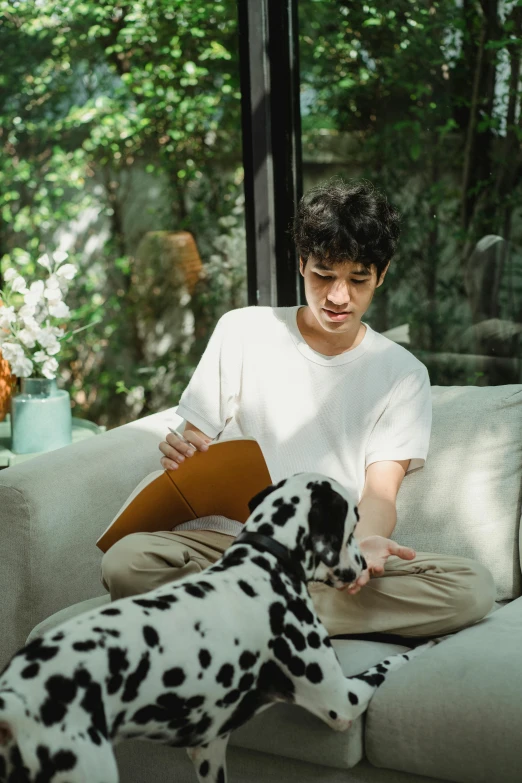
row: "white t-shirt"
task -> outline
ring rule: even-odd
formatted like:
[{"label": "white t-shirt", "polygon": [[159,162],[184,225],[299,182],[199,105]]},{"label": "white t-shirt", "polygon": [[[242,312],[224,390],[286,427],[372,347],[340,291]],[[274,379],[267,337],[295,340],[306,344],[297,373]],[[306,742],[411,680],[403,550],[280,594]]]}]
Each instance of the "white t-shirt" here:
[{"label": "white t-shirt", "polygon": [[274,482],[301,471],[319,472],[336,479],[360,498],[365,483],[365,469],[373,462],[385,460],[411,460],[408,472],[422,467],[428,452],[431,424],[431,390],[427,369],[410,352],[366,326],[365,336],[356,348],[335,356],[325,356],[312,349],[299,332],[296,319],[300,306],[280,307],[251,306],[230,311],[219,320],[202,357],[178,404],[178,414],[214,439],[249,436],[258,440]]}]

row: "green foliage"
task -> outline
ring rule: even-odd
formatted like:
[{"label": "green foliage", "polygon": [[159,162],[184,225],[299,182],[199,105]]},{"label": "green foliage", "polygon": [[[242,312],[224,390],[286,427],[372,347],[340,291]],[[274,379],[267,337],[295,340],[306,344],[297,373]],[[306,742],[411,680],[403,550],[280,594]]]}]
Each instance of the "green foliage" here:
[{"label": "green foliage", "polygon": [[[513,232],[512,217],[522,194],[519,73],[522,48],[520,3],[508,1],[458,3],[453,0],[368,0],[364,3],[339,0],[334,14],[329,0],[300,0],[301,64],[304,148],[313,150],[318,131],[349,135],[352,142],[346,175],[365,176],[383,189],[402,213],[403,227],[400,249],[383,288],[376,297],[371,316],[376,327],[382,330],[408,321],[414,347],[433,351],[452,350],[461,331],[478,317],[468,299],[474,272],[467,263],[476,242],[487,234],[497,234],[509,241]],[[509,312],[497,313],[492,301],[490,315],[522,321],[522,301]]]},{"label": "green foliage", "polygon": [[[238,162],[240,115],[234,1],[191,4],[181,0],[138,0],[128,3],[45,0],[0,0],[0,40],[2,84],[0,99],[0,243],[1,271],[15,262],[10,252],[19,246],[36,255],[67,241],[63,234],[73,221],[83,219],[88,209],[101,207],[100,219],[110,222],[110,236],[93,259],[80,244],[66,247],[82,272],[69,305],[77,308],[79,325],[93,321],[103,307],[104,321],[82,335],[81,342],[71,341],[66,350],[64,379],[72,388],[76,415],[87,415],[111,426],[150,411],[150,394],[155,376],[169,365],[176,377],[170,402],[174,405],[197,359],[176,351],[163,363],[142,374],[143,350],[135,326],[138,315],[132,296],[132,256],[123,227],[123,179],[136,165],[157,178],[172,209],[155,228],[192,231],[203,250],[210,250],[218,230],[212,227],[233,208],[241,183],[232,173]],[[142,407],[129,408],[118,392],[138,388],[143,390]],[[213,326],[213,310],[208,311],[208,330]]]}]

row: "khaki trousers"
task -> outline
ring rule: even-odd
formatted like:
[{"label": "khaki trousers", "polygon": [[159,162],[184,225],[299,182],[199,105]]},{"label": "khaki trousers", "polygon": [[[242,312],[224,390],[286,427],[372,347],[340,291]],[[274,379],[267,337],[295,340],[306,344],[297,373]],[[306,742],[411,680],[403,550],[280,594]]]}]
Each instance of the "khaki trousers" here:
[{"label": "khaki trousers", "polygon": [[[444,635],[470,625],[481,619],[492,609],[495,599],[495,588],[491,574],[486,568],[473,560],[454,556],[419,553],[413,561],[406,561],[394,556],[388,558],[383,576],[375,577],[354,596],[316,582],[309,583],[309,590],[318,616],[330,635],[376,633],[391,633],[407,637]],[[218,560],[235,538],[225,534],[202,530],[178,532],[136,533],[125,537],[111,547],[102,559],[102,581],[113,600],[146,592],[165,584],[199,572]]]}]

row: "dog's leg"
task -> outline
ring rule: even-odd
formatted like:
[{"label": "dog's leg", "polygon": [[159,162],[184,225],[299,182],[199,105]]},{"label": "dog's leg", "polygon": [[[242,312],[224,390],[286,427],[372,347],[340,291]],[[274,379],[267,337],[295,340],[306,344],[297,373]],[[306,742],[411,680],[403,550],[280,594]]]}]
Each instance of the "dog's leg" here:
[{"label": "dog's leg", "polygon": [[411,650],[407,653],[391,656],[378,664],[359,674],[351,677],[345,677],[337,660],[334,667],[329,667],[322,682],[312,689],[307,687],[305,692],[301,687],[296,695],[295,702],[319,717],[333,729],[343,731],[350,728],[352,721],[366,710],[376,690],[385,680],[387,673],[401,667],[436,644],[431,641]]},{"label": "dog's leg", "polygon": [[187,752],[194,765],[199,783],[226,783],[227,778],[226,765],[226,749],[230,734],[228,734],[223,737],[219,737],[205,745],[193,748],[187,748]]}]

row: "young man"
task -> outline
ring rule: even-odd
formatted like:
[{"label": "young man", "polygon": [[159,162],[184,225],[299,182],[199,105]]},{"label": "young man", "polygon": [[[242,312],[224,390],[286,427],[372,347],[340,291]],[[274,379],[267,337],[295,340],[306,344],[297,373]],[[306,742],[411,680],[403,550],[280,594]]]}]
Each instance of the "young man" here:
[{"label": "young man", "polygon": [[[187,421],[184,433],[192,448],[170,433],[160,445],[162,467],[174,470],[197,449],[206,450],[211,439],[252,436],[259,442],[274,482],[300,471],[321,472],[336,479],[352,490],[359,501],[360,521],[355,532],[369,567],[352,587],[339,591],[317,582],[309,585],[318,615],[331,635],[346,633],[389,632],[407,636],[441,635],[474,623],[488,613],[494,602],[493,578],[483,566],[464,558],[415,552],[389,539],[396,524],[396,496],[405,474],[422,467],[427,456],[431,424],[431,393],[427,370],[411,353],[379,334],[362,321],[377,288],[382,285],[399,238],[399,215],[368,182],[346,184],[336,180],[307,192],[300,204],[293,228],[308,305],[292,307],[245,307],[222,316],[179,404],[178,413]],[[218,559],[242,527],[238,523],[219,516],[190,521],[172,531],[127,536],[107,551],[102,562],[103,582],[114,599],[143,592],[200,570]]]}]

